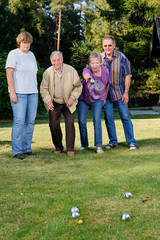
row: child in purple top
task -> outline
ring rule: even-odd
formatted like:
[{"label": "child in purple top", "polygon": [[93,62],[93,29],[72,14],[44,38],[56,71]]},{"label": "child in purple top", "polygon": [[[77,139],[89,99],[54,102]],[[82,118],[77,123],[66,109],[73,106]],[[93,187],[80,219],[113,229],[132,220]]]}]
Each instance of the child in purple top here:
[{"label": "child in purple top", "polygon": [[[83,77],[84,79],[82,83],[83,84],[83,88],[81,96],[79,97],[78,106],[78,120],[80,132],[81,143],[81,147],[78,148],[78,150],[83,150],[88,148],[88,144],[87,127],[86,128],[87,120],[87,114],[89,107],[90,103],[93,111],[93,113],[94,133],[95,145],[97,148],[97,153],[103,153],[102,146],[102,136],[101,117],[101,113],[104,102],[105,103],[109,85],[110,83],[109,77],[109,73],[108,69],[102,66],[101,65],[101,57],[99,53],[97,52],[92,52],[89,58],[89,62],[90,66],[83,69]],[[94,84],[91,84],[91,79],[95,80]]]}]

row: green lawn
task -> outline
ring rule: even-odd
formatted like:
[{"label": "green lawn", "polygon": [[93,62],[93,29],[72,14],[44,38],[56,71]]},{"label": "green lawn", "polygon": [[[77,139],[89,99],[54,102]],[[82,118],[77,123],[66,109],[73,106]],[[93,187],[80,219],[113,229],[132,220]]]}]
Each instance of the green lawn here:
[{"label": "green lawn", "polygon": [[[111,150],[105,150],[105,154],[97,154],[95,150],[94,143],[93,124],[89,113],[88,126],[88,130],[90,146],[88,150],[80,152],[75,151],[76,155],[72,157],[67,156],[66,152],[59,155],[54,155],[50,132],[47,118],[36,120],[35,128],[32,146],[32,151],[38,154],[34,157],[26,156],[25,160],[19,160],[12,157],[11,146],[11,131],[12,123],[9,121],[0,121],[0,206],[1,210],[0,219],[0,240],[17,240],[21,239],[26,240],[94,240],[143,240],[160,239],[160,138],[160,120],[159,116],[137,116],[131,119],[133,120],[135,136],[138,142],[139,148],[136,150],[129,150],[125,141],[122,125],[116,114],[116,119],[117,133],[119,141],[119,146]],[[70,207],[77,206],[80,211],[80,217],[75,219],[70,218]],[[108,143],[108,139],[104,122],[102,119],[103,131],[103,141],[104,145]],[[80,146],[78,125],[76,116],[76,137],[75,148]],[[121,221],[121,214],[126,212],[130,215],[129,221]],[[128,199],[124,198],[124,193],[128,191],[134,196]],[[142,203],[142,197],[149,197],[148,201]],[[83,224],[78,224],[79,219],[83,220]],[[62,122],[63,133],[64,131],[64,123]]]}]

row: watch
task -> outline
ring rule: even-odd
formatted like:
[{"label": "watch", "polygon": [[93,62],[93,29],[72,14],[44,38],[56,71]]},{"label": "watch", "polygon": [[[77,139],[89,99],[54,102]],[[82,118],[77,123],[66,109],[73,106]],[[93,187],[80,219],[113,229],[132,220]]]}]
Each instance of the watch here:
[{"label": "watch", "polygon": [[128,91],[130,90],[125,90],[126,93],[130,92]]}]

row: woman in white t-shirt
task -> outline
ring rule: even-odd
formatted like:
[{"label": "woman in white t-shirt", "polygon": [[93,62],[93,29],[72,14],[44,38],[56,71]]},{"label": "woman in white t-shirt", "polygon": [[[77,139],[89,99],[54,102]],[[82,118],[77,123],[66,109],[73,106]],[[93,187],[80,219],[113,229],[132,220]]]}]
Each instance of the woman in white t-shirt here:
[{"label": "woman in white t-shirt", "polygon": [[12,148],[13,156],[19,159],[24,159],[24,154],[31,155],[35,155],[31,150],[31,145],[34,127],[34,124],[36,116],[38,103],[37,75],[37,65],[35,57],[33,53],[29,51],[31,43],[32,43],[33,39],[31,34],[25,31],[19,34],[16,39],[18,48],[13,50],[9,52],[6,63],[6,73],[12,109],[13,111],[13,116],[12,139]]}]

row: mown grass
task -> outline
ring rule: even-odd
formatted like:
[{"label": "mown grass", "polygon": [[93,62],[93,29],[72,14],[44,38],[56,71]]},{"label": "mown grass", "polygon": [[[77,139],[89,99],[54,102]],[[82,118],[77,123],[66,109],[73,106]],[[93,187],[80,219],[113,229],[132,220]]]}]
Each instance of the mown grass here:
[{"label": "mown grass", "polygon": [[[134,126],[135,136],[138,141],[139,148],[133,151],[129,150],[125,141],[122,125],[117,114],[116,118],[117,133],[119,141],[119,146],[111,150],[105,150],[104,154],[96,155],[93,136],[93,124],[91,118],[91,113],[89,113],[88,122],[88,128],[90,148],[84,152],[75,151],[75,157],[68,157],[65,152],[60,155],[54,155],[47,118],[36,120],[35,128],[32,146],[32,151],[38,154],[34,157],[27,156],[21,161],[12,157],[11,146],[11,122],[0,122],[0,184],[0,206],[1,210],[0,221],[0,239],[5,240],[11,239],[15,240],[19,239],[28,240],[52,240],[57,239],[68,240],[72,239],[77,240],[125,240],[160,239],[160,233],[159,229],[160,219],[159,211],[160,205],[160,118],[156,116],[148,116],[134,117],[133,122]],[[76,219],[70,219],[70,207],[77,206],[80,211],[80,218]],[[76,137],[75,148],[80,146],[78,125],[76,116]],[[104,122],[102,119],[104,145],[108,143],[108,139]],[[121,215],[125,212],[130,215],[129,221],[121,221]],[[123,194],[128,191],[132,193],[133,197],[129,199],[124,198]],[[142,202],[142,197],[149,197],[148,202]],[[79,219],[83,219],[83,224],[78,224]],[[64,124],[62,120],[62,128],[64,133]]]}]

